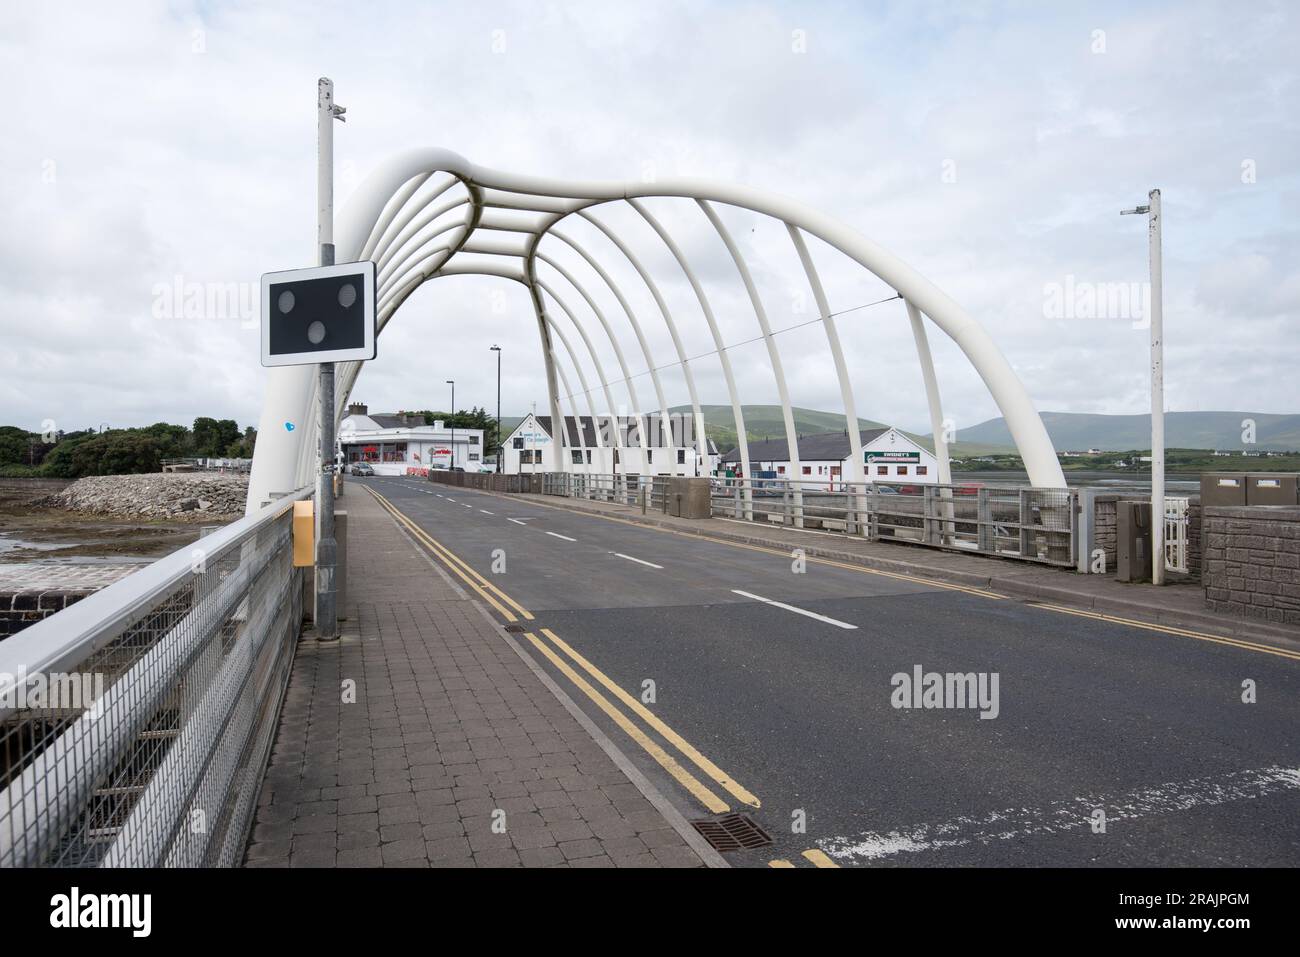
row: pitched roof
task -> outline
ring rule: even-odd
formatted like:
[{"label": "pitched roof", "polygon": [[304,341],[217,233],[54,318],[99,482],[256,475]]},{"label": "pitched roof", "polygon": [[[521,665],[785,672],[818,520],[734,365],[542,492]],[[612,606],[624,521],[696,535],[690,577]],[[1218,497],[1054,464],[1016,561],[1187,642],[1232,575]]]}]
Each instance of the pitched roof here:
[{"label": "pitched roof", "polygon": [[[578,416],[581,424],[582,441],[578,441],[579,427],[574,416],[564,416],[569,446],[575,448],[597,448],[596,432],[590,415]],[[643,417],[647,423],[647,447],[652,448],[668,447],[664,440],[667,436],[667,431],[664,427],[660,416],[647,412]],[[631,416],[612,417],[633,430],[627,440],[628,447],[638,447],[640,443],[635,434],[634,427],[635,417]],[[549,415],[536,415],[536,422],[549,435],[554,436]],[[708,452],[716,455],[718,450],[714,441],[706,438]],[[598,416],[602,420],[609,420],[610,416]]]},{"label": "pitched roof", "polygon": [[[847,431],[797,436],[797,444],[800,461],[841,461],[848,458],[851,452],[850,439]],[[748,443],[749,457],[752,462],[791,461],[787,441],[783,437]],[[891,429],[887,427],[860,431],[861,444],[865,446]],[[740,463],[740,450],[738,446],[722,456],[723,463]]]}]

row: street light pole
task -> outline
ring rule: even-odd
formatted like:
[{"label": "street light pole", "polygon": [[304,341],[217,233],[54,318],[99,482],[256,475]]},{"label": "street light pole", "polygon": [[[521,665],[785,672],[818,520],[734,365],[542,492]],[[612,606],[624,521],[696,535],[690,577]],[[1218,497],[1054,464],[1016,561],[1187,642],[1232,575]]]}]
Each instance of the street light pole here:
[{"label": "street light pole", "polygon": [[1165,455],[1163,377],[1163,319],[1162,296],[1161,197],[1159,188],[1149,191],[1149,204],[1121,211],[1121,215],[1147,213],[1149,229],[1149,259],[1151,298],[1149,322],[1150,342],[1152,467],[1151,472],[1152,578],[1153,585],[1163,585],[1165,580],[1164,534],[1165,530]]},{"label": "street light pole", "polygon": [[454,419],[456,412],[455,408],[454,391],[455,384],[454,380],[445,380],[451,387],[451,409],[449,418],[451,439],[450,441],[451,459],[449,469],[454,471],[455,465],[455,430]]},{"label": "street light pole", "polygon": [[500,346],[495,344],[489,348],[497,353],[497,397],[496,420],[496,471],[499,475],[502,470],[502,458],[503,452],[501,430],[500,402],[501,388],[501,357],[502,351]]},{"label": "street light pole", "polygon": [[[318,640],[338,639],[337,610],[337,544],[335,536],[334,470],[335,416],[335,371],[333,362],[320,363],[318,376],[320,463],[317,478],[318,535],[316,557],[314,617]],[[322,77],[318,81],[318,241],[319,265],[327,266],[335,264],[335,249],[333,241],[333,121],[343,119],[343,108],[334,106],[332,79]]]}]

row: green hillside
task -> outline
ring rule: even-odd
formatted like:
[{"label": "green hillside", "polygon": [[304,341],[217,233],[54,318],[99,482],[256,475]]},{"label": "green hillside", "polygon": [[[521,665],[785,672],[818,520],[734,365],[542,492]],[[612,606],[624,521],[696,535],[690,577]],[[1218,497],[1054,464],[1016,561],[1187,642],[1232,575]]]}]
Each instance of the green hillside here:
[{"label": "green hillside", "polygon": [[[1226,411],[1212,412],[1168,412],[1165,416],[1166,446],[1172,448],[1196,449],[1286,451],[1300,450],[1300,415]],[[1150,439],[1150,415],[1117,415],[1053,412],[1042,412],[1041,416],[1058,451],[1081,451],[1090,448],[1119,451],[1149,447]],[[959,439],[968,442],[1011,445],[1010,431],[1001,417],[958,431]],[[1243,420],[1253,420],[1255,427],[1255,444],[1243,443]]]},{"label": "green hillside", "polygon": [[[769,438],[782,438],[785,434],[781,407],[776,405],[743,405],[742,412],[750,441],[759,441]],[[730,405],[701,405],[705,422],[706,434],[723,453],[735,448],[737,443],[733,412]],[[807,435],[845,430],[845,421],[843,413],[830,412],[794,407],[792,411],[797,432],[801,435]],[[959,442],[950,447],[952,454],[957,457],[986,455],[1015,451],[1009,440],[1005,443]],[[525,417],[502,415],[502,435],[509,435]],[[933,444],[928,436],[905,432],[905,434],[924,447],[933,451]],[[860,430],[880,428],[886,424],[859,417]],[[689,414],[692,410],[688,404],[669,408],[670,413]]]}]

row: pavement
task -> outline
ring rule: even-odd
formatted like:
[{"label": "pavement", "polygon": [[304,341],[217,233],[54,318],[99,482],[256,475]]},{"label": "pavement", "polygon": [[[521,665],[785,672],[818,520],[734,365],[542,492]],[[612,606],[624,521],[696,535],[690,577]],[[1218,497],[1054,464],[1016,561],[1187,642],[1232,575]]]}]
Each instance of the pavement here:
[{"label": "pavement", "polygon": [[725,866],[722,860],[617,746],[538,665],[534,657],[489,616],[482,602],[457,585],[372,496],[353,484],[341,504],[349,512],[348,599],[340,640],[319,643],[309,631],[298,646],[245,860],[248,867],[418,867],[445,866],[674,867]]},{"label": "pavement", "polygon": [[885,546],[893,555],[853,555],[844,539],[804,532],[800,538],[709,519],[688,529],[564,500],[477,492],[414,479],[382,477],[348,482],[350,507],[371,493],[498,622],[524,632],[535,660],[686,820],[708,820],[743,811],[771,842],[724,854],[732,866],[1294,866],[1300,862],[1300,649],[1291,638],[1175,627],[1160,620],[1183,607],[1162,594],[1129,617],[1097,612],[1111,597],[1100,589],[1072,607],[1002,587],[1017,578],[1023,588],[1100,588],[1100,578],[1040,568],[972,571],[964,556]]}]

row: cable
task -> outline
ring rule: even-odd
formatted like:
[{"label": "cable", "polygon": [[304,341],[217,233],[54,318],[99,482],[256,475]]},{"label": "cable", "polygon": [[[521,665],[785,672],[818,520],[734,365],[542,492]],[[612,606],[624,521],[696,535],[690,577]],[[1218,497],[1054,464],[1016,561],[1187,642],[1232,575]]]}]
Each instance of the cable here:
[{"label": "cable", "polygon": [[[621,379],[610,381],[607,385],[616,385],[649,375],[653,372],[660,372],[693,361],[717,355],[722,351],[735,349],[767,338],[761,334],[754,337],[716,349],[649,369]],[[843,315],[903,298],[902,293],[896,293],[890,297],[848,308],[773,331],[770,335],[775,336]],[[575,392],[561,398],[571,400],[578,396],[586,397],[595,390],[589,389],[582,392]]]}]

